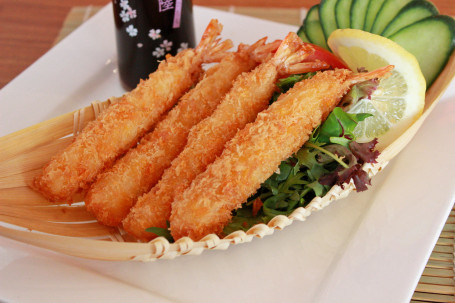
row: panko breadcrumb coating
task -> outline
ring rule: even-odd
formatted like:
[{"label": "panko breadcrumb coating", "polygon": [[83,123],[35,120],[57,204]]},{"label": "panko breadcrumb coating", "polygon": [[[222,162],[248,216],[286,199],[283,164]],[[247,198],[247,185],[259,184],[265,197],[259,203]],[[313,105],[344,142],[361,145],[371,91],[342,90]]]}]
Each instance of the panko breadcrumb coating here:
[{"label": "panko breadcrumb coating", "polygon": [[207,62],[219,61],[224,54],[226,49],[231,47],[232,43],[227,41],[221,43],[216,37],[220,34],[222,27],[216,20],[212,20],[208,26],[197,48],[185,50],[174,57],[168,56],[159,66],[156,72],[150,74],[149,79],[140,83],[134,90],[122,96],[120,102],[112,105],[101,114],[96,120],[89,123],[84,129],[66,149],[51,160],[34,180],[32,187],[41,193],[51,201],[72,202],[72,197],[78,192],[87,188],[99,173],[111,165],[118,157],[137,144],[138,140],[159,120],[160,116],[171,108],[187,90],[197,82],[203,72],[202,63]]},{"label": "panko breadcrumb coating", "polygon": [[[281,43],[279,48],[273,57],[250,72],[240,75],[236,80],[232,88],[211,116],[202,121],[191,129],[188,138],[188,142],[184,149],[163,174],[162,178],[152,190],[139,198],[135,206],[131,208],[130,212],[123,222],[124,229],[129,233],[142,240],[150,240],[156,236],[152,233],[146,232],[145,229],[149,227],[159,227],[166,228],[166,223],[169,219],[171,211],[171,204],[176,194],[186,189],[195,177],[199,174],[220,155],[226,142],[230,140],[234,135],[248,123],[254,121],[258,113],[268,107],[270,99],[275,89],[275,84],[280,74],[286,74],[295,65],[300,63],[314,51],[310,45],[306,45],[289,36]],[[295,71],[300,73],[320,68],[321,64],[317,62],[314,66],[310,63],[305,64],[305,68]]]},{"label": "panko breadcrumb coating", "polygon": [[375,78],[381,78],[393,68],[390,66],[370,73],[360,74],[354,74],[348,70],[342,69],[331,71],[320,72],[312,78],[298,83],[266,110],[258,115],[257,119],[240,131],[236,135],[227,145],[221,156],[196,178],[186,190],[176,196],[172,205],[172,214],[170,218],[170,227],[172,236],[176,239],[187,236],[196,241],[211,233],[220,234],[225,226],[230,220],[232,210],[236,209],[259,189],[260,185],[274,173],[281,162],[296,152],[308,139],[314,128],[321,124],[353,84]]},{"label": "panko breadcrumb coating", "polygon": [[154,186],[161,176],[164,170],[170,166],[172,160],[181,152],[187,141],[187,138],[190,128],[211,114],[231,87],[236,77],[242,73],[249,71],[259,64],[256,53],[261,53],[260,59],[265,53],[264,47],[268,52],[277,50],[276,43],[264,45],[266,39],[262,39],[251,46],[241,45],[236,53],[230,53],[223,58],[220,63],[208,69],[203,79],[195,87],[185,94],[177,104],[157,125],[154,130],[143,138],[137,148],[132,149],[115,163],[113,167],[103,172],[91,186],[85,199],[87,209],[95,215],[98,221],[108,226],[117,226],[124,219],[139,196],[147,192]]}]

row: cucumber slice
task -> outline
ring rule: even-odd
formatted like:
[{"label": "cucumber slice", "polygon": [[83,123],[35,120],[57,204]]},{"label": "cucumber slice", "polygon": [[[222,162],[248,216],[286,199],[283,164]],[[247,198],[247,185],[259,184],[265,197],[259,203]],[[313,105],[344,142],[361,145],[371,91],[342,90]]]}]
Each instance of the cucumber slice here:
[{"label": "cucumber slice", "polygon": [[378,13],[383,4],[385,0],[371,0],[367,9],[367,12],[364,27],[364,31],[370,32],[370,31]]},{"label": "cucumber slice", "polygon": [[359,29],[363,30],[366,16],[367,9],[369,4],[370,0],[353,0],[350,13],[351,14],[350,19],[350,27],[354,29]]},{"label": "cucumber slice", "polygon": [[432,84],[444,67],[453,52],[455,44],[455,21],[452,17],[441,15],[427,17],[422,20],[403,28],[388,38],[400,45],[416,57],[427,83],[427,89]]},{"label": "cucumber slice", "polygon": [[330,35],[333,31],[337,29],[337,26],[335,16],[335,7],[337,0],[321,0],[320,4],[319,5],[319,15],[320,21],[326,40],[327,40]]},{"label": "cucumber slice", "polygon": [[303,25],[298,29],[297,34],[299,36],[303,42],[310,43],[310,42],[305,33],[304,29],[304,25]]},{"label": "cucumber slice", "polygon": [[411,2],[404,6],[398,14],[387,26],[381,35],[386,37],[390,36],[399,30],[407,26],[423,19],[427,17],[439,14],[438,10],[432,3],[425,0],[416,0]]},{"label": "cucumber slice", "polygon": [[352,3],[352,0],[338,0],[335,7],[335,17],[336,19],[337,27],[341,29],[346,28],[350,28],[350,11]]},{"label": "cucumber slice", "polygon": [[407,4],[413,0],[385,0],[382,6],[377,15],[370,32],[376,34],[380,35],[384,30],[387,25],[391,22],[402,8]]},{"label": "cucumber slice", "polygon": [[326,41],[319,19],[319,5],[315,5],[310,8],[304,21],[304,31],[309,41],[314,44],[318,45],[328,50],[328,47]]}]

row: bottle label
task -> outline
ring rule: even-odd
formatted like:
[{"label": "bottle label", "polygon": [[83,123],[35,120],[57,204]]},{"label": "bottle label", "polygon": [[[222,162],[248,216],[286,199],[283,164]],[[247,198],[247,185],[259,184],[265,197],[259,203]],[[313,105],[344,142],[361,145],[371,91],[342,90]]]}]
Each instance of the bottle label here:
[{"label": "bottle label", "polygon": [[174,5],[173,0],[159,0],[159,12],[163,12],[172,9],[174,9]]},{"label": "bottle label", "polygon": [[180,27],[180,23],[182,11],[182,0],[176,0],[176,4],[174,14],[173,24],[173,28],[178,28]]}]

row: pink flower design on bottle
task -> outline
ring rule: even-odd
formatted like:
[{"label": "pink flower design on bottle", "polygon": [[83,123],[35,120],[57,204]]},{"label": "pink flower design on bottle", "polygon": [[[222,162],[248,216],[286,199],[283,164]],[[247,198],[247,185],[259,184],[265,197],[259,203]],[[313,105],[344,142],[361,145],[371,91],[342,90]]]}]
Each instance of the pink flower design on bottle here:
[{"label": "pink flower design on bottle", "polygon": [[122,20],[124,23],[130,21],[130,17],[129,16],[126,12],[125,10],[120,13],[120,18],[121,16]]},{"label": "pink flower design on bottle", "polygon": [[123,9],[127,9],[129,6],[128,0],[120,0],[120,5],[119,3],[120,7],[122,7]]},{"label": "pink flower design on bottle", "polygon": [[158,47],[155,49],[156,50],[152,52],[152,55],[158,58],[162,57],[163,55],[164,57],[165,52],[163,48]]},{"label": "pink flower design on bottle", "polygon": [[181,42],[183,43],[180,43],[180,47],[178,48],[177,52],[180,52],[186,49],[188,49],[189,45],[189,44],[185,42]]},{"label": "pink flower design on bottle", "polygon": [[120,5],[121,6],[123,10],[121,11],[119,15],[124,23],[128,22],[131,20],[136,18],[137,16],[137,12],[131,8],[128,2],[128,0],[121,0]]},{"label": "pink flower design on bottle", "polygon": [[137,13],[135,9],[134,11],[131,7],[129,7],[126,12],[126,14],[130,17],[128,18],[133,19],[137,17]]},{"label": "pink flower design on bottle", "polygon": [[173,0],[159,0],[159,12],[163,12],[172,9],[174,9],[174,5]]},{"label": "pink flower design on bottle", "polygon": [[129,36],[133,37],[137,36],[138,32],[138,29],[136,28],[131,24],[126,28],[126,32],[130,35]]},{"label": "pink flower design on bottle", "polygon": [[160,44],[160,47],[164,48],[166,51],[170,51],[172,47],[173,44],[172,41],[164,40],[162,44]]},{"label": "pink flower design on bottle", "polygon": [[149,32],[148,36],[154,40],[158,40],[157,39],[161,38],[160,32],[161,34],[161,29],[151,29]]}]

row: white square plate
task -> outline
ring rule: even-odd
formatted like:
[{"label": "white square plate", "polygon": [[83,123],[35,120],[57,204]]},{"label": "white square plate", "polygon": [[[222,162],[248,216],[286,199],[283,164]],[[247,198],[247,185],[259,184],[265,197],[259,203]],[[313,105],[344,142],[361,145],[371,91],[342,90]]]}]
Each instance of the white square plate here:
[{"label": "white square plate", "polygon": [[[149,263],[93,261],[61,255],[0,237],[0,301],[13,302],[43,302],[54,301],[77,302],[124,301],[235,302],[241,300],[249,302],[409,302],[422,271],[450,211],[455,197],[455,162],[453,158],[455,143],[453,136],[455,129],[455,86],[453,82],[442,99],[414,139],[373,181],[372,189],[336,202],[320,212],[315,213],[304,222],[296,222],[285,229],[263,239],[254,239],[251,243],[231,246],[227,251],[208,251],[199,256],[184,256],[171,261],[161,260]],[[116,72],[116,56],[112,10],[109,4],[0,91],[0,135],[4,135],[55,116],[83,107],[95,100],[103,100],[123,93]],[[195,6],[196,33],[198,38],[211,18],[217,18],[224,26],[223,37],[232,38],[236,45],[240,42],[251,43],[266,35],[272,40],[282,38],[290,31],[297,31],[295,27]]]}]

